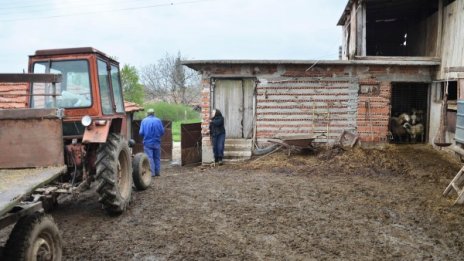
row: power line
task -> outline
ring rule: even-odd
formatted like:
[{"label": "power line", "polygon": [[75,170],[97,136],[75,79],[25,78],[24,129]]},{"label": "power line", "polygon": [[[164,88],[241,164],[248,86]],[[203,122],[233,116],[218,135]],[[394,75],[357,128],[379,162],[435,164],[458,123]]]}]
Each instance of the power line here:
[{"label": "power line", "polygon": [[[56,8],[71,8],[81,6],[86,6],[92,8],[96,6],[109,5],[116,3],[130,3],[144,1],[151,1],[149,0],[114,0],[110,2],[103,2],[105,3],[100,2],[96,3],[90,0],[80,0],[82,1],[70,2],[59,2],[54,5],[53,3],[37,3],[33,5],[13,6],[0,6],[0,11],[4,10],[8,12],[17,12],[15,11],[9,11],[9,9],[21,9],[17,11],[23,11],[28,12],[34,10],[39,11],[36,9],[43,10],[48,10]],[[28,8],[30,10],[24,10]]]},{"label": "power line", "polygon": [[[102,7],[111,7],[112,4],[117,3],[128,4],[136,2],[150,2],[155,0],[116,0],[111,2],[90,4],[89,2],[81,1],[81,2],[65,4],[66,3],[58,3],[60,4],[55,6],[45,5],[39,5],[30,9],[26,10],[24,9],[16,11],[3,10],[0,6],[0,15],[6,15],[29,14],[44,11],[54,12],[57,11],[61,11],[79,7],[87,7],[92,8],[101,6]],[[154,1],[160,1],[156,0]]]},{"label": "power line", "polygon": [[194,0],[192,1],[174,2],[162,4],[149,5],[145,6],[123,8],[99,11],[80,12],[60,15],[53,15],[47,16],[31,17],[11,19],[6,19],[0,20],[0,22],[25,21],[30,20],[37,20],[50,19],[67,17],[88,15],[105,13],[118,12],[127,11],[131,11],[161,7],[171,6],[178,5],[183,5],[194,4],[204,2],[221,1],[219,0]]}]

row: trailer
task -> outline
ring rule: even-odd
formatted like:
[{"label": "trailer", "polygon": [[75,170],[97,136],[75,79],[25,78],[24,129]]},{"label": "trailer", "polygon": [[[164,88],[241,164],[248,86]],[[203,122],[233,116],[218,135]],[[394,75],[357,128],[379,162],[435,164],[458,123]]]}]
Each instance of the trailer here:
[{"label": "trailer", "polygon": [[21,110],[0,110],[0,230],[15,224],[3,251],[1,260],[61,260],[61,239],[59,231],[51,216],[44,214],[46,208],[50,208],[57,202],[57,190],[39,190],[51,184],[59,177],[67,172],[68,168],[65,164],[63,153],[62,124],[62,109],[23,109]]}]

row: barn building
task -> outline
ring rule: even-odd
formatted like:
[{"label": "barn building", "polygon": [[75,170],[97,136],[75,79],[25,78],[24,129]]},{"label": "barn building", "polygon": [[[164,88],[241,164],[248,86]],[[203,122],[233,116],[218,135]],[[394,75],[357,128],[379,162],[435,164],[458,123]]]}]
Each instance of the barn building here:
[{"label": "barn building", "polygon": [[[324,61],[308,60],[184,60],[183,64],[202,74],[203,163],[212,162],[212,158],[208,132],[208,123],[212,108],[220,108],[226,119],[226,157],[233,159],[245,159],[251,156],[254,145],[260,146],[273,137],[304,134],[319,135],[317,142],[333,142],[344,130],[356,133],[363,144],[389,143],[389,132],[390,118],[403,113],[421,112],[421,123],[425,126],[424,137],[418,141],[433,143],[442,122],[448,122],[445,131],[447,142],[452,143],[451,149],[461,151],[460,142],[464,143],[464,121],[457,112],[462,111],[464,118],[464,105],[458,101],[464,98],[464,23],[464,0],[349,0],[338,24],[342,28],[343,40],[339,60]],[[445,113],[442,113],[444,93],[448,93]]]}]

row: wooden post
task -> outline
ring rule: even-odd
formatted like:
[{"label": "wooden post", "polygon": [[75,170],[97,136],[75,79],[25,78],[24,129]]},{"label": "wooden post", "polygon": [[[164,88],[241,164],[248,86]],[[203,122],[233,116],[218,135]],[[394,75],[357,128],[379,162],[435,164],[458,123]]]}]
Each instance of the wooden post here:
[{"label": "wooden post", "polygon": [[460,100],[464,100],[464,78],[460,78],[462,79],[459,79],[457,85],[458,83],[458,96]]},{"label": "wooden post", "polygon": [[436,45],[436,49],[435,53],[437,57],[440,57],[442,53],[442,45],[443,25],[443,9],[444,11],[443,4],[443,0],[438,0],[438,13],[437,20],[438,18],[437,25],[437,34]]},{"label": "wooden post", "polygon": [[357,26],[356,33],[357,31],[356,40],[356,55],[362,56],[366,56],[366,5],[364,1],[360,1],[358,2],[358,6],[356,9],[356,28]]},{"label": "wooden post", "polygon": [[349,47],[349,51],[348,56],[349,54],[349,59],[353,59],[356,55],[357,39],[357,6],[354,2],[351,8],[350,23],[350,36]]}]

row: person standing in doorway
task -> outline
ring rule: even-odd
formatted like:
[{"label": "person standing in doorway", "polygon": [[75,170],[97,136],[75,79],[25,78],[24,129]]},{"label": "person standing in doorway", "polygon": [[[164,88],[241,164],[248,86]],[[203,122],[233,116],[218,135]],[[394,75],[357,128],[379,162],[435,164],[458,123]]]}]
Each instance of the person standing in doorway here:
[{"label": "person standing in doorway", "polygon": [[212,118],[211,118],[209,127],[210,133],[211,142],[212,144],[215,161],[215,163],[219,163],[219,165],[222,165],[223,161],[224,153],[225,133],[224,122],[224,118],[219,110],[215,109],[212,113]]},{"label": "person standing in doorway", "polygon": [[149,159],[151,168],[152,176],[160,176],[160,172],[161,168],[160,164],[161,148],[161,139],[164,134],[164,128],[162,123],[160,119],[154,116],[154,110],[150,108],[147,111],[147,117],[142,120],[139,132],[140,136],[143,136],[144,151],[147,155]]}]

